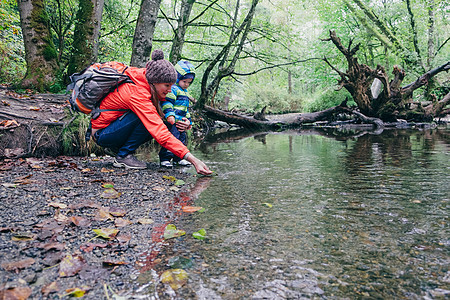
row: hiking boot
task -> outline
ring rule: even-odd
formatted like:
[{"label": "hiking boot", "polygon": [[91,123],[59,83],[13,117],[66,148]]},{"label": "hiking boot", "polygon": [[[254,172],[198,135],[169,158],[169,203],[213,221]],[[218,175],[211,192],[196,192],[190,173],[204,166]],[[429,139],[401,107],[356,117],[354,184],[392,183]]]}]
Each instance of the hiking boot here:
[{"label": "hiking boot", "polygon": [[174,167],[173,166],[171,162],[172,161],[161,161],[160,164],[161,167],[170,168]]},{"label": "hiking boot", "polygon": [[175,162],[177,165],[182,166],[190,166],[191,164],[190,162],[184,159],[181,160],[177,162]]},{"label": "hiking boot", "polygon": [[128,156],[122,157],[116,156],[114,161],[113,166],[121,168],[121,167],[133,169],[143,169],[147,168],[147,166],[146,162],[140,161],[134,156],[134,155],[130,154]]}]

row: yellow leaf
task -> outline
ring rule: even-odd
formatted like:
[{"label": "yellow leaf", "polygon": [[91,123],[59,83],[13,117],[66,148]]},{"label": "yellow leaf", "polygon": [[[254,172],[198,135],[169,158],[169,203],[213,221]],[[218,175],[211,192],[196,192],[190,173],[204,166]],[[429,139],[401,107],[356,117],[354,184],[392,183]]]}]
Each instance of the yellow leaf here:
[{"label": "yellow leaf", "polygon": [[118,229],[108,228],[104,228],[100,229],[93,229],[94,232],[99,236],[106,239],[110,239],[116,236],[119,231]]},{"label": "yellow leaf", "polygon": [[187,282],[188,276],[187,272],[182,269],[172,269],[164,272],[161,276],[161,282],[166,284],[170,284],[171,288],[175,290],[180,288]]}]

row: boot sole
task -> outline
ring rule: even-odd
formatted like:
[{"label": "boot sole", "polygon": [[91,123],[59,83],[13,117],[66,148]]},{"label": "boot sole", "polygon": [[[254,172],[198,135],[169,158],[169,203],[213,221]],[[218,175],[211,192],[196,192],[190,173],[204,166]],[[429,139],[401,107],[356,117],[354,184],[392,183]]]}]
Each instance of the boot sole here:
[{"label": "boot sole", "polygon": [[148,166],[143,167],[145,166],[140,167],[134,166],[130,166],[123,163],[120,163],[116,161],[113,164],[113,166],[118,168],[133,169],[146,169],[147,167]]}]

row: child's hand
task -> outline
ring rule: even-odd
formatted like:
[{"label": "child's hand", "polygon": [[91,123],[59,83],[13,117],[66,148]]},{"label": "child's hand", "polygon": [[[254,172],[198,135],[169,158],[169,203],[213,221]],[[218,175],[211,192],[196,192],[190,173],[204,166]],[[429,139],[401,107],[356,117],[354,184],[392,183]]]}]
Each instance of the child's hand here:
[{"label": "child's hand", "polygon": [[175,124],[175,117],[174,116],[171,116],[167,117],[167,123],[168,121],[171,125]]}]

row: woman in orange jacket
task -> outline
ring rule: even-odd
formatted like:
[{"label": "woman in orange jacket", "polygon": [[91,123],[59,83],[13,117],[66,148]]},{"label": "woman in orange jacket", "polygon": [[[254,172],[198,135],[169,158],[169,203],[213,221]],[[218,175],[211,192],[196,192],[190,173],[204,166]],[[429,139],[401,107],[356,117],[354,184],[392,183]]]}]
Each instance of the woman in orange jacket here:
[{"label": "woman in orange jacket", "polygon": [[[189,152],[185,145],[172,135],[168,130],[162,119],[163,115],[158,101],[164,101],[166,96],[171,90],[171,86],[176,82],[177,74],[172,64],[164,58],[162,50],[155,50],[152,54],[152,58],[147,64],[145,68],[128,67],[124,74],[128,75],[133,82],[123,84],[117,89],[102,100],[100,107],[101,113],[98,118],[91,120],[93,138],[99,146],[119,149],[114,162],[114,166],[136,169],[146,169],[147,163],[138,160],[133,154],[138,147],[153,137],[161,146],[169,150],[181,159],[185,159],[193,164],[199,174],[208,175],[212,173],[204,163]],[[182,131],[189,127],[189,121],[185,122],[177,122],[177,128]]]}]

